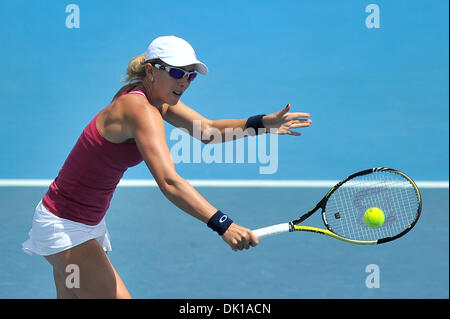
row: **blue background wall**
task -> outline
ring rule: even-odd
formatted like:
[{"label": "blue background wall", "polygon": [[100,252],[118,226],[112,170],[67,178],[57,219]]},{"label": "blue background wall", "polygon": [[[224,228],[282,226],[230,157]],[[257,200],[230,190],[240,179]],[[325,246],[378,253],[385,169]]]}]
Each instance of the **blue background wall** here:
[{"label": "blue background wall", "polygon": [[[57,1],[4,1],[0,2],[0,61],[2,73],[0,80],[0,133],[2,137],[2,151],[0,155],[0,178],[54,178],[82,130],[97,112],[107,105],[121,85],[120,78],[125,72],[129,59],[144,52],[149,43],[157,36],[173,34],[185,38],[193,45],[199,58],[208,65],[210,72],[207,76],[199,76],[182,98],[185,103],[208,118],[243,118],[260,113],[273,113],[291,102],[293,111],[310,112],[313,126],[301,130],[302,137],[279,136],[278,171],[271,175],[259,175],[260,164],[178,164],[177,169],[184,178],[203,178],[339,179],[356,170],[379,166],[393,167],[404,171],[417,180],[448,180],[448,1],[377,1],[380,11],[380,28],[367,28],[365,22],[367,1],[208,1],[76,1],[80,11],[80,28],[67,28],[65,7],[71,2]],[[126,173],[127,178],[152,178],[144,163]],[[174,128],[168,124],[167,135]]]}]

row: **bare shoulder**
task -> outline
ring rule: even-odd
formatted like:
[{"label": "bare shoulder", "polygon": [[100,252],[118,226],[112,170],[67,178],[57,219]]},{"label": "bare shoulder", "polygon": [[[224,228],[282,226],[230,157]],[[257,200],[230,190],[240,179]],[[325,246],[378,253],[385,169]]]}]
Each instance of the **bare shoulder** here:
[{"label": "bare shoulder", "polygon": [[117,99],[115,103],[115,107],[118,113],[122,115],[124,119],[128,119],[128,120],[137,118],[141,117],[141,115],[145,114],[149,115],[153,113],[158,114],[158,109],[152,106],[144,96],[137,94],[128,94]]},{"label": "bare shoulder", "polygon": [[163,122],[161,115],[158,109],[154,106],[150,104],[146,97],[138,94],[128,94],[120,98],[117,102],[122,114],[123,118],[123,122],[125,126],[125,130],[131,135],[133,135],[132,132],[145,127],[152,126],[159,124]]}]

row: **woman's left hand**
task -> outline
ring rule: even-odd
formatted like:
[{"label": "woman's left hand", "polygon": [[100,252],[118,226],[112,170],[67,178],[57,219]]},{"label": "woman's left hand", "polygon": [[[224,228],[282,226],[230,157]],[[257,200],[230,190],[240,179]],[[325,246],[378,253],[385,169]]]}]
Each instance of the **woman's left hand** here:
[{"label": "woman's left hand", "polygon": [[300,132],[292,131],[293,128],[298,128],[309,127],[312,122],[310,119],[304,119],[310,117],[310,114],[297,112],[293,113],[287,113],[290,109],[290,103],[284,109],[275,113],[267,115],[263,117],[263,123],[265,128],[268,129],[268,132],[282,135],[285,134],[299,136],[302,134]]}]

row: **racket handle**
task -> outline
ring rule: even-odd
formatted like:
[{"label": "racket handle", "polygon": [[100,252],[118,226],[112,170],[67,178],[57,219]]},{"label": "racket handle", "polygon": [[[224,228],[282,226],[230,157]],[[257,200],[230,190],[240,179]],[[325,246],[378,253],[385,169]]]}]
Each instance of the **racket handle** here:
[{"label": "racket handle", "polygon": [[261,228],[251,231],[260,239],[265,237],[292,231],[291,230],[291,228],[290,223],[281,223],[283,224],[279,224],[262,228]]}]

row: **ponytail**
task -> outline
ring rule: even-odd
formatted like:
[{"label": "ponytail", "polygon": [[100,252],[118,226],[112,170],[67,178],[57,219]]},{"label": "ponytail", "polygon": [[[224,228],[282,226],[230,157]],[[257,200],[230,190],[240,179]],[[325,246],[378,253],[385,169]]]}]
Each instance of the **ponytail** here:
[{"label": "ponytail", "polygon": [[121,79],[121,81],[127,83],[142,82],[146,74],[145,71],[145,54],[142,54],[131,59],[128,65],[126,72],[126,77]]}]

